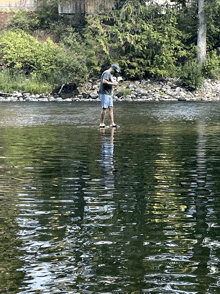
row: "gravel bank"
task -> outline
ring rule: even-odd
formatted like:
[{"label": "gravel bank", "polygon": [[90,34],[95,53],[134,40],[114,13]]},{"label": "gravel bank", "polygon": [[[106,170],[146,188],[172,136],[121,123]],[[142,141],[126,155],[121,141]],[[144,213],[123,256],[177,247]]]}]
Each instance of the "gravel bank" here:
[{"label": "gravel bank", "polygon": [[[169,79],[162,81],[145,80],[137,81],[123,81],[119,78],[120,81],[118,86],[114,90],[114,101],[141,101],[145,102],[158,101],[156,102],[165,101],[220,101],[220,80],[205,80],[203,86],[198,90],[193,92],[189,91],[182,87],[178,79]],[[71,93],[60,92],[59,94],[39,95],[32,95],[25,93],[14,92],[13,94],[5,93],[0,92],[0,101],[17,102],[26,102],[30,101],[35,102],[61,102],[84,101],[99,101],[98,90],[100,81],[94,79],[79,87],[77,92]],[[122,95],[124,89],[129,89],[129,95]]]}]

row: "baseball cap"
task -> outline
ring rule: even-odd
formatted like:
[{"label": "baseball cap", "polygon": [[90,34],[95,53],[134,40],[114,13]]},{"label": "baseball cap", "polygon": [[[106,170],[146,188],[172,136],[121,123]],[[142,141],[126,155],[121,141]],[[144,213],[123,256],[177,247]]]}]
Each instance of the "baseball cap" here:
[{"label": "baseball cap", "polygon": [[120,72],[119,67],[118,65],[114,64],[111,66],[116,72],[120,73],[118,72]]}]

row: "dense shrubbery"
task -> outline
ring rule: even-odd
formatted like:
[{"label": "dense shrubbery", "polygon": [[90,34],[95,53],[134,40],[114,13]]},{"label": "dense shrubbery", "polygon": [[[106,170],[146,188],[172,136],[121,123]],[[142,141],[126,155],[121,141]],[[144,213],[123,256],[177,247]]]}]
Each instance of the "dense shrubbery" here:
[{"label": "dense shrubbery", "polygon": [[16,75],[19,74],[29,76],[31,73],[33,78],[34,74],[40,80],[44,79],[46,83],[49,83],[55,87],[62,83],[73,82],[77,83],[87,77],[87,71],[85,58],[84,58],[79,49],[75,51],[62,44],[56,45],[49,38],[43,43],[37,40],[37,39],[21,30],[17,31],[12,31],[5,31],[1,34],[0,43],[0,48],[2,56],[0,60],[0,66],[4,69],[10,69],[10,73],[14,73],[16,70]]},{"label": "dense shrubbery", "polygon": [[[10,69],[10,74],[15,71],[20,73],[23,79],[29,78],[29,82],[42,84],[42,80],[52,88],[66,82],[81,82],[92,76],[100,76],[100,71],[114,62],[120,64],[124,77],[130,79],[139,79],[147,77],[153,77],[158,78],[172,76],[181,76],[185,85],[192,90],[200,86],[202,82],[202,76],[209,77],[217,77],[219,73],[219,67],[220,61],[217,42],[209,36],[207,60],[202,69],[195,64],[187,61],[196,59],[196,42],[197,20],[195,16],[196,3],[185,9],[171,9],[167,6],[151,5],[147,6],[141,5],[141,1],[128,1],[119,9],[104,14],[87,17],[87,24],[82,31],[78,31],[67,24],[66,20],[61,19],[56,12],[57,2],[52,0],[49,4],[44,0],[39,0],[39,9],[37,13],[33,13],[22,11],[16,12],[9,22],[6,30],[0,33],[0,65],[2,70]],[[215,35],[219,31],[216,11],[214,21],[209,21],[211,34]],[[39,37],[43,29],[44,36],[51,34],[53,40]],[[211,14],[215,12],[208,7]],[[37,90],[32,86],[32,92]],[[8,71],[5,76],[9,75]]]},{"label": "dense shrubbery", "polygon": [[1,35],[0,42],[0,46],[2,54],[1,62],[1,66],[9,68],[14,68],[18,70],[21,70],[25,73],[29,73],[35,71],[40,73],[43,75],[49,75],[56,67],[54,60],[55,57],[60,51],[59,47],[55,46],[49,38],[44,44],[40,42],[33,37],[26,33],[22,31],[12,32],[14,31],[6,31]]},{"label": "dense shrubbery", "polygon": [[22,11],[17,10],[19,11],[14,11],[14,16],[8,20],[7,27],[9,29],[20,29],[26,32],[30,32],[34,30],[39,28],[40,23],[38,18],[37,18],[35,13],[21,10]]},{"label": "dense shrubbery", "polygon": [[217,56],[217,50],[214,50],[208,54],[207,57],[205,64],[203,66],[203,73],[204,77],[217,78],[219,76],[220,68],[220,58],[218,54]]},{"label": "dense shrubbery", "polygon": [[182,80],[184,85],[190,90],[195,90],[200,87],[203,83],[202,68],[199,64],[197,60],[192,60],[194,61],[187,61],[184,65],[181,70],[180,76]]},{"label": "dense shrubbery", "polygon": [[30,32],[34,30],[41,29],[41,30],[50,29],[52,24],[56,23],[58,22],[60,18],[57,12],[58,2],[58,1],[37,0],[38,4],[37,11],[37,13],[21,10],[22,11],[17,10],[14,11],[14,15],[13,18],[9,19],[7,26],[12,29],[16,28],[17,29],[21,29],[27,32]]}]

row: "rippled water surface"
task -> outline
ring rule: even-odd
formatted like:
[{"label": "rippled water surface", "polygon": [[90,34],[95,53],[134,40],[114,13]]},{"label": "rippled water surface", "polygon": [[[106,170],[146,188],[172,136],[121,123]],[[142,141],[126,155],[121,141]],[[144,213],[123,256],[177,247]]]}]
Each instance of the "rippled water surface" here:
[{"label": "rippled water surface", "polygon": [[114,131],[110,129],[99,131],[100,104],[95,102],[79,103],[0,103],[0,293],[44,293],[156,293],[160,294],[193,293],[203,294],[220,293],[220,119],[220,103],[115,103],[115,120],[122,126]]}]

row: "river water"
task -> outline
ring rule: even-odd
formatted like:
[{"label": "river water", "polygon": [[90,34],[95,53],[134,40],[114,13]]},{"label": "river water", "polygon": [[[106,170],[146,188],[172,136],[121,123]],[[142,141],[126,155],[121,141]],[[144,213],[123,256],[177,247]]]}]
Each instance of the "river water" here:
[{"label": "river water", "polygon": [[0,293],[44,293],[156,293],[160,294],[185,293],[211,294],[220,292],[220,111],[220,103],[179,102],[175,103],[115,103],[115,121],[122,126],[115,131],[110,129],[99,131],[100,104],[96,102],[54,103],[36,103],[0,103]]}]

